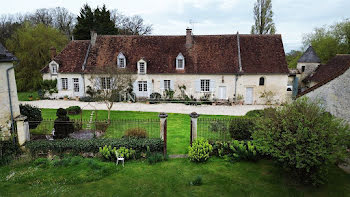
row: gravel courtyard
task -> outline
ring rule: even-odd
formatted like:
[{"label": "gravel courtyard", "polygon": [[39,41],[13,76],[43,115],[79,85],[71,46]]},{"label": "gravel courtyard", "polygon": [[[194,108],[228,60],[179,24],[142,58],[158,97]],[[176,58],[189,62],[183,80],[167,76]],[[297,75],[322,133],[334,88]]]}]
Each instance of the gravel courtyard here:
[{"label": "gravel courtyard", "polygon": [[[197,112],[198,114],[219,115],[226,115],[243,116],[249,111],[257,109],[262,109],[266,107],[262,105],[246,105],[224,106],[220,106],[204,105],[194,106],[190,105],[169,103],[157,104],[131,103],[114,103],[112,110],[115,111],[132,111],[155,112],[178,113],[188,114],[192,112]],[[105,103],[93,102],[89,103],[85,102],[74,101],[54,100],[41,100],[37,101],[25,101],[19,102],[23,104],[28,104],[42,108],[52,108],[50,109],[66,108],[72,106],[79,106],[84,109],[91,110],[95,109],[98,110],[107,110]]]}]

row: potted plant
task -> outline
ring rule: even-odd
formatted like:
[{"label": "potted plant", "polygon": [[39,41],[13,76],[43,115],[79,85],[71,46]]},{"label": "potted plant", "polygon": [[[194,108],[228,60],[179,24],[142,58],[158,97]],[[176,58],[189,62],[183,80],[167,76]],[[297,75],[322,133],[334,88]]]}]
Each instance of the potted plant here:
[{"label": "potted plant", "polygon": [[69,100],[68,99],[68,95],[65,95],[64,98],[65,101]]},{"label": "potted plant", "polygon": [[31,95],[29,95],[28,98],[31,102],[33,100],[33,96]]},{"label": "potted plant", "polygon": [[79,96],[76,96],[75,99],[77,101],[79,101]]},{"label": "potted plant", "polygon": [[237,100],[240,105],[243,105],[244,101],[242,100],[244,99],[243,95],[239,94],[237,96]]}]

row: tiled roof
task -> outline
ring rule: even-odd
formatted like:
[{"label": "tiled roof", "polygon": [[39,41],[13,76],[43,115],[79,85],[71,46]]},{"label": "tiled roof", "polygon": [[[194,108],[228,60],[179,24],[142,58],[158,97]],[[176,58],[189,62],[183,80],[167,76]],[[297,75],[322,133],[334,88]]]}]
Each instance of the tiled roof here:
[{"label": "tiled roof", "polygon": [[0,42],[0,62],[7,62],[18,61],[18,60],[13,54],[8,51],[7,50]]},{"label": "tiled roof", "polygon": [[[185,44],[186,40],[186,36],[132,36],[118,35],[114,36],[106,35],[97,36],[96,44],[91,49],[88,56],[85,72],[89,72],[96,67],[101,67],[112,64],[116,64],[118,55],[121,51],[126,58],[126,68],[133,72],[137,71],[137,62],[142,58],[147,61],[147,73],[175,73],[198,74],[212,74],[239,73],[238,56],[237,35],[207,35],[193,36],[193,43],[192,48],[187,49]],[[289,73],[285,57],[281,36],[279,35],[240,35],[240,44],[243,73]],[[73,41],[55,58],[60,64],[59,72],[75,72],[81,69],[88,46],[89,41]],[[177,70],[175,59],[181,52],[185,58],[185,70]]]},{"label": "tiled roof", "polygon": [[304,95],[324,85],[343,74],[346,71],[350,68],[350,55],[348,54],[340,54],[342,55],[337,55],[328,62],[328,63],[317,68],[315,72],[312,76],[308,78],[308,81],[313,81],[317,82],[317,84],[311,87],[300,93],[297,97],[303,96]]},{"label": "tiled roof", "polygon": [[321,61],[319,57],[317,55],[312,46],[309,46],[309,47],[299,59],[298,62],[303,63],[320,63]]}]

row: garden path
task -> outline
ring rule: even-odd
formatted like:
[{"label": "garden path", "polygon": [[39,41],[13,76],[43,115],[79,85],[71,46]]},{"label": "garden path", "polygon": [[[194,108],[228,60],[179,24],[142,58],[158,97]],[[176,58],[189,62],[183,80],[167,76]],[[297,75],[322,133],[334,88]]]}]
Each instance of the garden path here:
[{"label": "garden path", "polygon": [[[262,109],[268,107],[263,105],[243,105],[227,106],[219,105],[221,106],[205,105],[200,105],[196,106],[174,103],[148,104],[142,103],[124,103],[120,102],[113,105],[112,111],[133,111],[154,112],[177,113],[188,114],[192,112],[197,112],[198,114],[217,115],[243,116],[249,111],[257,109]],[[25,104],[29,104],[41,108],[52,108],[50,109],[66,108],[71,106],[75,106],[86,107],[83,109],[92,110],[107,110],[107,106],[103,103],[95,102],[91,102],[89,107],[87,102],[74,101],[54,100],[39,100],[35,101],[23,101],[19,103]]]}]

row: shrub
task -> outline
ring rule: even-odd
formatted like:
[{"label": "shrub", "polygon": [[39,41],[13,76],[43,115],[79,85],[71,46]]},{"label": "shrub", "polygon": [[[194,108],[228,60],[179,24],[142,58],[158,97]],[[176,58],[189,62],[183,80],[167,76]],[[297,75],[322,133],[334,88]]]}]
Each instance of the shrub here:
[{"label": "shrub", "polygon": [[229,128],[229,130],[231,138],[238,140],[249,140],[251,139],[251,135],[254,130],[255,125],[255,121],[253,119],[249,118],[238,118],[231,121]]},{"label": "shrub", "polygon": [[148,133],[147,133],[146,129],[140,128],[132,128],[127,130],[126,129],[124,136],[129,137],[133,137],[146,138],[148,137]]},{"label": "shrub", "polygon": [[65,138],[67,139],[53,140],[54,141],[46,140],[39,140],[26,142],[25,146],[26,146],[32,155],[35,156],[41,153],[47,154],[50,150],[55,154],[62,154],[66,152],[71,152],[72,154],[91,153],[95,153],[99,152],[99,147],[109,146],[118,148],[123,147],[130,149],[131,148],[138,152],[146,152],[148,145],[151,152],[159,152],[163,151],[163,141],[160,139],[128,138],[114,139],[98,139],[96,138],[87,140],[73,139]]},{"label": "shrub", "polygon": [[190,185],[197,186],[203,185],[202,184],[202,177],[201,176],[197,176],[194,180],[190,182]]},{"label": "shrub", "polygon": [[106,132],[109,126],[109,123],[107,122],[102,122],[104,121],[100,122],[96,122],[95,124],[96,126],[96,130],[101,131],[104,133],[105,132]]},{"label": "shrub", "polygon": [[119,154],[118,155],[122,157],[126,160],[133,158],[134,158],[136,151],[132,149],[133,148],[128,149],[124,147],[121,147],[115,151]]},{"label": "shrub", "polygon": [[54,134],[54,139],[60,139],[67,138],[69,134],[74,132],[74,123],[70,121],[69,117],[67,116],[67,112],[65,109],[59,108],[56,113],[56,116],[59,117],[55,119],[54,124],[55,133]]},{"label": "shrub", "polygon": [[34,129],[40,124],[42,120],[42,116],[41,111],[39,108],[32,106],[28,104],[22,105],[21,103],[20,106],[20,112],[22,115],[27,116],[27,120],[25,121],[29,121],[29,127],[30,129]]},{"label": "shrub", "polygon": [[247,117],[263,117],[264,113],[264,110],[250,110],[252,111],[248,111],[246,114]]},{"label": "shrub", "polygon": [[344,141],[348,137],[349,128],[341,121],[327,114],[324,109],[320,107],[319,103],[310,101],[307,99],[300,99],[283,107],[272,111],[262,119],[257,120],[256,131],[252,134],[257,146],[258,144],[263,152],[271,156],[286,168],[291,171],[296,178],[305,183],[310,183],[314,185],[323,184],[326,179],[328,164],[333,164],[344,158],[345,150]]},{"label": "shrub", "polygon": [[150,103],[152,104],[157,102],[153,102],[155,101],[160,101],[161,97],[161,94],[157,92],[155,92],[151,94],[150,97],[151,102]]},{"label": "shrub", "polygon": [[211,144],[206,140],[205,140],[202,138],[198,138],[191,144],[193,145],[189,147],[189,151],[188,155],[191,161],[198,162],[203,162],[208,160],[209,158],[209,156],[213,149]]},{"label": "shrub", "polygon": [[8,164],[9,163],[17,156],[21,153],[20,147],[19,147],[18,143],[14,143],[12,139],[11,140],[5,141],[0,141],[0,165]]},{"label": "shrub", "polygon": [[68,114],[72,115],[76,115],[81,113],[81,108],[78,106],[72,106],[70,107],[69,107],[66,109]]},{"label": "shrub", "polygon": [[96,101],[93,97],[89,96],[85,96],[87,97],[81,97],[79,100],[83,102],[95,102]]},{"label": "shrub", "polygon": [[230,148],[233,152],[232,157],[234,161],[244,160],[249,161],[256,161],[258,158],[258,152],[256,147],[250,141],[244,142],[245,141],[232,140],[234,141],[230,144]]}]

